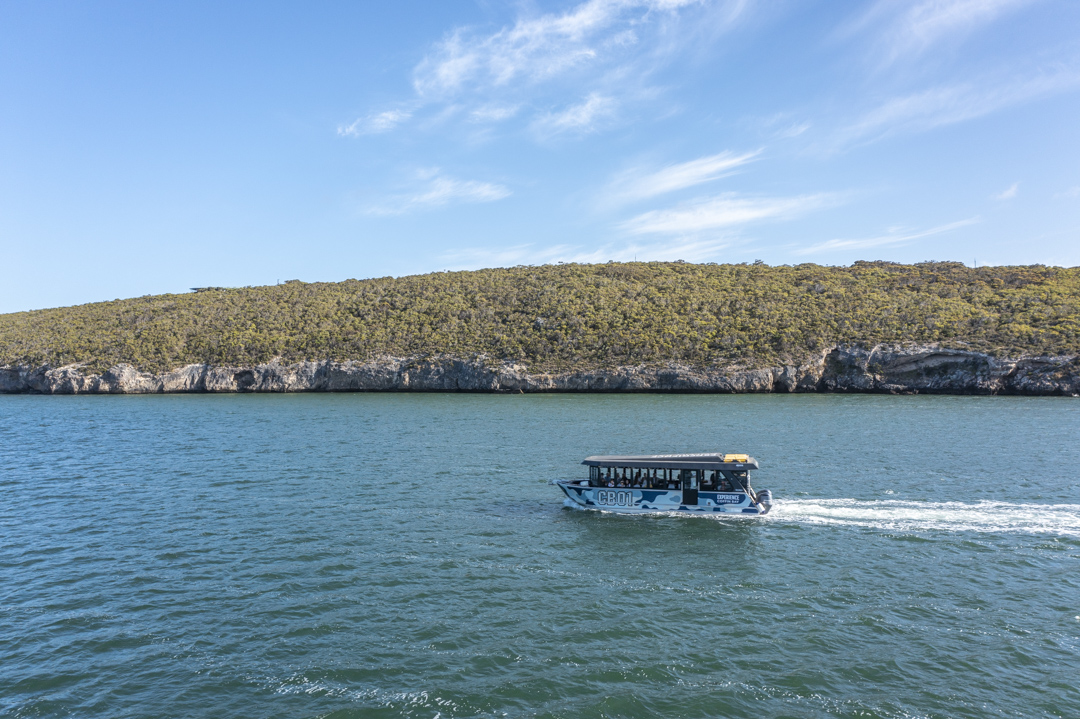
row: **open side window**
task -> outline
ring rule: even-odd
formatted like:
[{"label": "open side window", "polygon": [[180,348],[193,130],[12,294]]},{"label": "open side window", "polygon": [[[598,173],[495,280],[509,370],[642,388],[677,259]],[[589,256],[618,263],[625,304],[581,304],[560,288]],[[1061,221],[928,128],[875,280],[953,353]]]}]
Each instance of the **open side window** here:
[{"label": "open side window", "polygon": [[679,471],[680,484],[683,489],[696,489],[700,487],[703,479],[704,470],[683,469]]}]

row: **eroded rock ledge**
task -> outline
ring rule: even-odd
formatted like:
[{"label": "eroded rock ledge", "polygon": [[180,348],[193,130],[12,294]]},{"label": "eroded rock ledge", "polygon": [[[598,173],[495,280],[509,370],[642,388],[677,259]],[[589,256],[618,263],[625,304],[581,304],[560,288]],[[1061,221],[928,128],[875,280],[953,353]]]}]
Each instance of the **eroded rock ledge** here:
[{"label": "eroded rock ledge", "polygon": [[387,356],[366,362],[308,361],[288,365],[275,361],[250,367],[230,367],[193,364],[162,374],[143,373],[124,363],[101,374],[84,373],[81,364],[58,367],[0,367],[0,393],[81,394],[113,394],[225,392],[396,391],[489,392],[695,392],[699,393],[840,392],[1056,395],[1080,396],[1080,358],[1072,356],[997,358],[982,353],[924,345],[880,345],[870,348],[840,344],[823,352],[804,364],[752,369],[729,366],[697,367],[675,364],[662,367],[625,367],[557,373],[530,373],[523,364],[480,357],[465,359],[447,356],[401,358]]}]

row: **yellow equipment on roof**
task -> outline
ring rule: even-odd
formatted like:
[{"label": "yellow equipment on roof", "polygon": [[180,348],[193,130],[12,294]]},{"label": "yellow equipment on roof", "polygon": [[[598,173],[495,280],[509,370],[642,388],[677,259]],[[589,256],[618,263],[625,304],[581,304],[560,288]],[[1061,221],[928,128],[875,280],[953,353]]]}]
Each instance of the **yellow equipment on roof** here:
[{"label": "yellow equipment on roof", "polygon": [[749,454],[725,454],[722,461],[727,462],[744,463],[749,461]]}]

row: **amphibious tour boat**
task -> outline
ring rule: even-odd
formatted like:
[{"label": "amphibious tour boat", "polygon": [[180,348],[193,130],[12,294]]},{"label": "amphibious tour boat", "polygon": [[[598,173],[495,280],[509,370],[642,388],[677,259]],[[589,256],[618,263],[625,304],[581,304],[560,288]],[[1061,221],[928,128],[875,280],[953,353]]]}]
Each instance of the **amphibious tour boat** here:
[{"label": "amphibious tour boat", "polygon": [[759,469],[758,461],[746,454],[703,453],[625,456],[590,456],[581,463],[589,467],[589,478],[580,480],[559,480],[555,482],[572,502],[585,508],[624,513],[687,512],[720,513],[755,515],[768,513],[772,506],[772,496],[769,490],[755,492],[750,486],[749,471]]}]

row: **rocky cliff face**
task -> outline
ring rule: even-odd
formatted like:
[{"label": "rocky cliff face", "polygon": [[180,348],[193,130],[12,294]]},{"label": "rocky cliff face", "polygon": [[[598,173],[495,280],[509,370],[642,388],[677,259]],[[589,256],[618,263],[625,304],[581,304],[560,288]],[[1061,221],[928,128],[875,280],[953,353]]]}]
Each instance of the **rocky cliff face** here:
[{"label": "rocky cliff face", "polygon": [[82,394],[135,393],[362,391],[581,392],[684,392],[717,393],[780,392],[847,392],[1059,395],[1080,396],[1080,357],[1026,357],[1003,359],[976,352],[942,348],[935,345],[862,347],[839,345],[803,364],[751,370],[735,366],[695,367],[674,364],[663,367],[628,367],[549,374],[529,372],[523,365],[481,357],[466,359],[444,356],[421,358],[385,357],[366,362],[312,361],[286,365],[276,361],[249,367],[190,365],[162,374],[143,373],[128,365],[119,365],[101,374],[84,374],[80,365],[57,367],[0,367],[0,393]]}]

